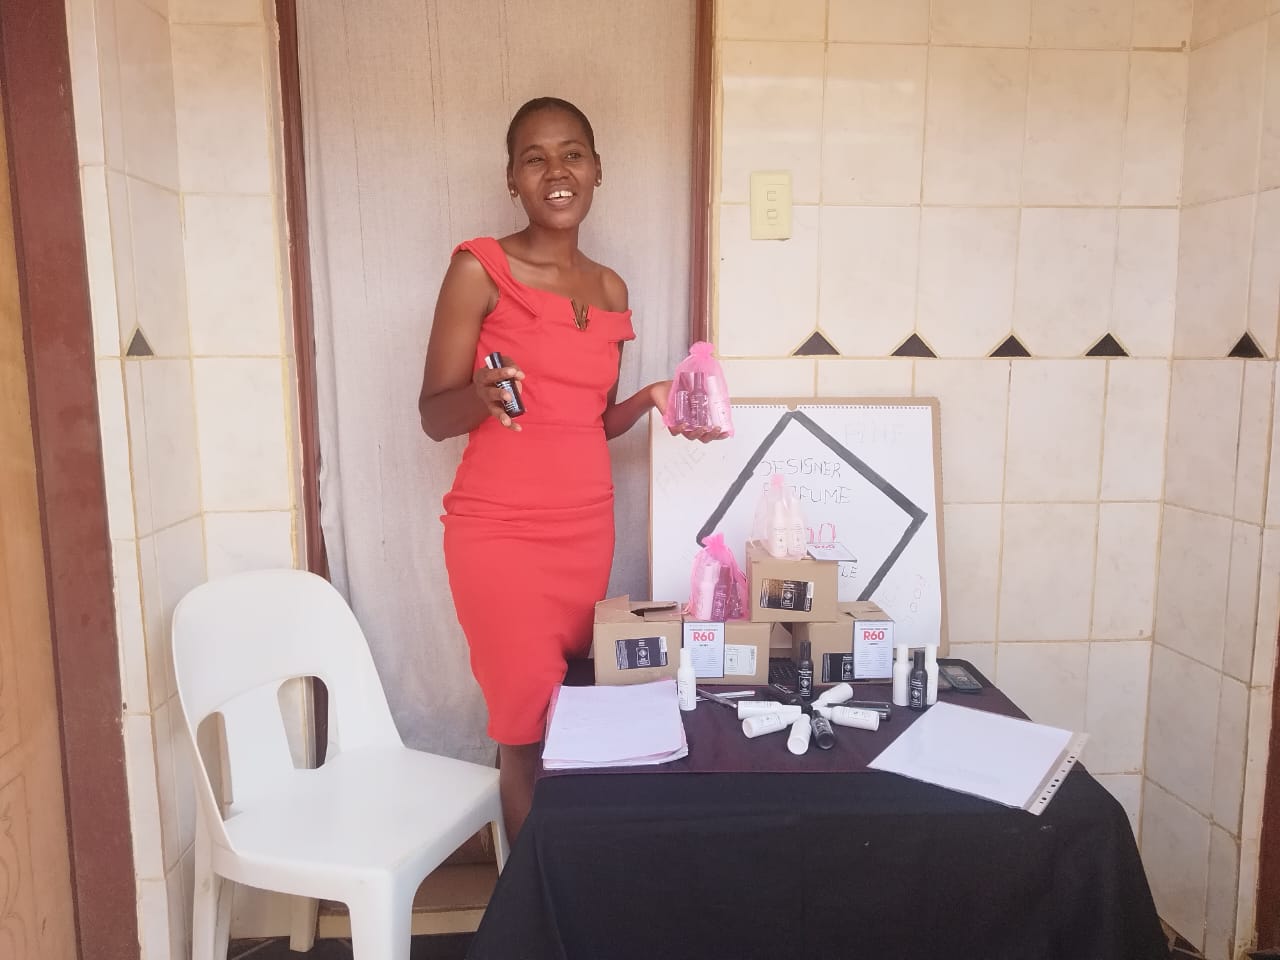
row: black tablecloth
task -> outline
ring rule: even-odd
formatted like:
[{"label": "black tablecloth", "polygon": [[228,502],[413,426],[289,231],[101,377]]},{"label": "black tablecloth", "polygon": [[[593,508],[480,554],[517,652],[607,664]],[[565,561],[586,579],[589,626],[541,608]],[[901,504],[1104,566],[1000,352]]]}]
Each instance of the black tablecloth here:
[{"label": "black tablecloth", "polygon": [[1039,817],[890,774],[871,771],[801,776],[767,773],[576,775],[540,779],[531,811],[467,955],[474,960],[778,960],[782,958],[972,958],[976,960],[1163,960],[1169,955],[1124,809],[1079,765]]}]

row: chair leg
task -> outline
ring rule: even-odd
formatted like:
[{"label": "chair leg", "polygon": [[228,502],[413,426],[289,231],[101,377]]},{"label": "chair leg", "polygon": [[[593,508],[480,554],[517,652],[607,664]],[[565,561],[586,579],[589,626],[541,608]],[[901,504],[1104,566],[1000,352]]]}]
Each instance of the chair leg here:
[{"label": "chair leg", "polygon": [[416,885],[409,883],[401,885],[390,879],[387,883],[370,885],[359,899],[348,903],[352,936],[352,949],[355,960],[409,960],[411,948],[412,903]]},{"label": "chair leg", "polygon": [[213,872],[208,845],[197,841],[195,851],[192,932],[192,960],[226,960],[228,954],[230,913],[233,884]]},{"label": "chair leg", "polygon": [[291,922],[289,946],[291,951],[307,953],[315,946],[319,900],[305,897],[293,897],[290,907]]},{"label": "chair leg", "polygon": [[224,958],[228,956],[229,950],[231,913],[234,896],[235,884],[228,880],[222,879],[217,909],[215,943],[218,958]]},{"label": "chair leg", "polygon": [[495,849],[495,858],[499,874],[503,870],[510,853],[505,831],[505,827],[500,816],[498,819],[490,823]]}]

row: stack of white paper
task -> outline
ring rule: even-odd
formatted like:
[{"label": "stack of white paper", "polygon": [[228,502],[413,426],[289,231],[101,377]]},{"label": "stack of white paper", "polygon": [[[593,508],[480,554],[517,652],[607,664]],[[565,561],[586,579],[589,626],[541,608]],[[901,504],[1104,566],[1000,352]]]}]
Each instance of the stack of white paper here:
[{"label": "stack of white paper", "polygon": [[932,707],[870,763],[869,768],[895,773],[1039,814],[1049,802],[1076,761],[1087,740],[1087,735],[940,701]]},{"label": "stack of white paper", "polygon": [[545,769],[556,770],[659,764],[687,756],[688,749],[673,679],[649,683],[621,686],[560,687],[551,705],[543,756]]}]

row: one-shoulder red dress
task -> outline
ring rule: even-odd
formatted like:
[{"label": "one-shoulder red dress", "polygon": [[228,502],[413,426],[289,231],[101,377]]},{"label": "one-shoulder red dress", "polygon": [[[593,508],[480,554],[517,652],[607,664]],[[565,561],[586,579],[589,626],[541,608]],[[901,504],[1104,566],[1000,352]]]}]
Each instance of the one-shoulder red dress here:
[{"label": "one-shoulder red dress", "polygon": [[457,616],[469,643],[471,667],[488,705],[490,737],[509,746],[541,741],[553,688],[564,679],[567,658],[584,657],[591,643],[594,604],[607,590],[614,545],[613,488],[602,414],[619,369],[620,343],[634,338],[630,314],[589,307],[586,328],[579,330],[569,298],[519,283],[512,275],[506,254],[494,238],[478,238],[458,245],[478,259],[499,290],[498,304],[482,323],[475,361],[477,369],[494,350],[513,360],[525,373],[522,396],[526,410],[515,433],[490,416],[471,432],[451,490],[444,496],[444,554]]}]

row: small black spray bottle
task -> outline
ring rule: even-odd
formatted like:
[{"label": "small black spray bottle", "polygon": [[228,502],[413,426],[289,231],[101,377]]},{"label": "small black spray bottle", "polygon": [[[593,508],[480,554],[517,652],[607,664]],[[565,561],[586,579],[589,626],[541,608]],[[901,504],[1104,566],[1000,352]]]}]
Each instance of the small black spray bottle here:
[{"label": "small black spray bottle", "polygon": [[[526,411],[520,394],[513,379],[505,379],[494,384],[500,389],[507,391],[512,399],[503,401],[504,410],[509,417],[514,418],[521,416]],[[498,369],[503,366],[501,354],[497,352],[493,352],[486,357],[485,364],[488,369]]]},{"label": "small black spray bottle", "polygon": [[927,707],[927,673],[925,668],[924,651],[918,648],[914,653],[913,663],[909,678],[909,686],[908,703],[909,709],[916,711],[924,711]]},{"label": "small black spray bottle", "polygon": [[797,694],[800,700],[807,701],[813,697],[813,682],[814,668],[811,656],[811,642],[807,639],[801,641],[797,669]]},{"label": "small black spray bottle", "polygon": [[811,736],[820,749],[827,750],[831,749],[835,743],[835,735],[829,720],[822,714],[816,711],[809,710],[812,731]]}]

